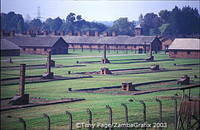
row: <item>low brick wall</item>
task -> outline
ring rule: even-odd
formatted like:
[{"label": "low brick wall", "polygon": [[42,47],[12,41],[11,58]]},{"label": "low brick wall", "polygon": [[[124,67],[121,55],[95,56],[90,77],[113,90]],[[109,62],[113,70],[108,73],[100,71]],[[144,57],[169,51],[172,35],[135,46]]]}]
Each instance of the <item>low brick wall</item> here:
[{"label": "low brick wall", "polygon": [[169,56],[172,58],[200,58],[200,51],[186,51],[182,50],[184,51],[174,50],[169,50]]}]

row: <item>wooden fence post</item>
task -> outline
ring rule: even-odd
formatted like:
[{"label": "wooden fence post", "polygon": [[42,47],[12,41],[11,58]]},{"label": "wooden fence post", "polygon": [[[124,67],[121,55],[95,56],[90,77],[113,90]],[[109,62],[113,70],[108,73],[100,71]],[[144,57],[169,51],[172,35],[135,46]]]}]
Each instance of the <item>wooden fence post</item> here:
[{"label": "wooden fence post", "polygon": [[22,118],[18,118],[20,123],[24,124],[23,125],[23,130],[26,130],[26,123],[24,119]]},{"label": "wooden fence post", "polygon": [[66,113],[69,117],[69,130],[72,130],[72,114],[70,112],[66,111]]},{"label": "wooden fence post", "polygon": [[48,130],[50,130],[50,125],[51,121],[50,123],[50,117],[46,114],[44,112],[43,117],[46,118],[47,118],[48,126]]}]

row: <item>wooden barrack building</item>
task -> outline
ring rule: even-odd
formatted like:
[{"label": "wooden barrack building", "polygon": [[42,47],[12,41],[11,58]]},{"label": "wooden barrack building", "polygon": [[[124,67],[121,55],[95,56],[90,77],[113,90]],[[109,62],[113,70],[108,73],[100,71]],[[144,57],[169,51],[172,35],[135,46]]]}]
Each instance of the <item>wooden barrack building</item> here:
[{"label": "wooden barrack building", "polygon": [[51,50],[52,54],[67,54],[68,52],[68,45],[62,37],[52,37],[48,36],[42,37],[34,37],[16,36],[14,37],[6,37],[6,39],[14,43],[21,48],[20,52],[22,53],[29,54],[47,54],[49,50],[50,52]]},{"label": "wooden barrack building", "polygon": [[169,51],[169,56],[172,58],[198,58],[199,60],[200,56],[200,39],[192,38],[179,38],[175,39],[169,47],[168,49]]}]

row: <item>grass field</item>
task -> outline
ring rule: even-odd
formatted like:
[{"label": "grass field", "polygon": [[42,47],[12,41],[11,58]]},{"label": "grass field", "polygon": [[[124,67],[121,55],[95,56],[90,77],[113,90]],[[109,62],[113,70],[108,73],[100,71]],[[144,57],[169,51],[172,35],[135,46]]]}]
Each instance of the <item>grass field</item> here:
[{"label": "grass field", "polygon": [[[38,97],[50,99],[71,98],[84,98],[87,100],[73,103],[43,106],[13,110],[5,111],[1,112],[1,129],[4,130],[17,129],[21,130],[22,126],[16,118],[7,118],[10,114],[14,117],[23,117],[27,123],[27,129],[46,129],[46,119],[42,117],[43,112],[50,115],[52,123],[52,129],[66,129],[67,125],[67,118],[65,111],[71,112],[73,116],[73,127],[75,130],[75,123],[88,122],[88,116],[86,110],[89,107],[93,113],[93,119],[94,123],[100,122],[101,123],[108,123],[108,110],[104,107],[109,104],[113,110],[113,123],[124,123],[124,110],[120,103],[127,103],[129,110],[129,123],[142,122],[142,105],[137,102],[129,102],[128,100],[132,98],[139,100],[149,100],[153,99],[157,96],[172,96],[177,93],[181,96],[182,92],[178,90],[172,91],[157,92],[143,95],[132,96],[128,95],[115,95],[95,93],[89,93],[67,92],[67,88],[77,89],[101,87],[105,87],[119,85],[123,82],[128,82],[139,83],[153,81],[172,79],[177,79],[186,74],[190,76],[192,80],[196,83],[200,82],[199,78],[195,80],[194,75],[199,75],[200,71],[198,66],[188,66],[186,67],[174,66],[174,63],[179,64],[192,64],[200,63],[199,59],[176,59],[173,61],[151,62],[142,63],[112,64],[113,63],[131,62],[128,59],[148,58],[146,54],[136,54],[133,52],[129,51],[127,56],[125,51],[116,52],[112,51],[107,54],[113,56],[108,56],[109,60],[111,60],[111,64],[84,64],[87,66],[80,67],[58,68],[53,68],[52,70],[56,75],[69,76],[78,76],[74,74],[68,75],[66,71],[71,71],[72,73],[92,71],[99,71],[100,68],[107,67],[110,69],[123,69],[143,67],[148,67],[153,64],[158,64],[163,68],[171,69],[190,68],[193,70],[181,71],[173,71],[156,73],[140,74],[129,74],[117,76],[111,75],[92,75],[93,78],[84,79],[68,80],[57,81],[41,83],[27,84],[26,87],[26,93],[29,93],[33,97]],[[77,61],[96,61],[101,60],[102,52],[94,51],[91,52],[87,51],[81,52],[81,50],[76,50],[74,53],[71,49],[69,55],[56,55],[51,57],[56,61],[56,64],[69,65],[75,65]],[[17,57],[12,57],[14,62],[13,64],[1,62],[1,66],[11,66],[18,65],[22,63],[29,64],[45,64],[46,60],[46,56],[38,55],[24,55]],[[170,100],[162,100],[163,106],[163,121],[168,123],[168,127],[166,129],[170,130],[173,129],[174,116],[173,115],[173,106],[174,102]],[[158,103],[149,101],[150,102],[146,102],[147,106],[147,122],[152,123],[158,121]],[[18,85],[11,85],[7,86],[1,86],[1,98],[13,97],[18,91]],[[19,70],[1,69],[1,78],[7,78],[19,76]],[[26,71],[26,75],[40,75],[47,71],[44,69],[31,69]],[[165,59],[169,59],[169,57],[163,53],[155,54],[155,60]],[[192,95],[199,95],[199,87],[191,91]],[[144,86],[139,89],[145,89],[149,86]],[[149,88],[153,88],[155,86],[150,85]],[[113,60],[122,60],[120,61],[112,61]],[[162,86],[166,88],[170,86]],[[6,59],[4,56],[2,60]]]}]

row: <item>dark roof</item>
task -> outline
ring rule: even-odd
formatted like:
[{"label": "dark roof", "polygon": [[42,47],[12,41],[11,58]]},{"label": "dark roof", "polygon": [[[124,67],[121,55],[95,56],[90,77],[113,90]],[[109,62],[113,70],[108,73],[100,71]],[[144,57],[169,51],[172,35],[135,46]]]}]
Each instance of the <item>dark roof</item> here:
[{"label": "dark roof", "polygon": [[[7,37],[6,39],[10,41],[11,41],[17,45],[21,47],[53,47],[54,44],[60,39],[62,39],[62,37],[26,37],[20,36],[17,36],[13,37]],[[64,39],[63,41],[65,42]]]},{"label": "dark roof", "polygon": [[93,43],[97,43],[97,41],[101,38],[97,36],[71,36],[65,35],[67,36],[62,36],[63,39],[68,43],[89,43],[89,44]]},{"label": "dark roof", "polygon": [[104,36],[106,37],[100,36],[101,37],[95,36],[63,36],[63,39],[68,43],[79,43],[82,44],[80,43],[88,44],[86,43],[93,44],[149,44],[157,37],[155,36],[138,36],[134,37],[123,35],[119,35],[117,36]]},{"label": "dark roof", "polygon": [[1,48],[0,49],[3,50],[18,50],[21,48],[19,47],[15,44],[12,42],[5,39],[1,39]]}]

